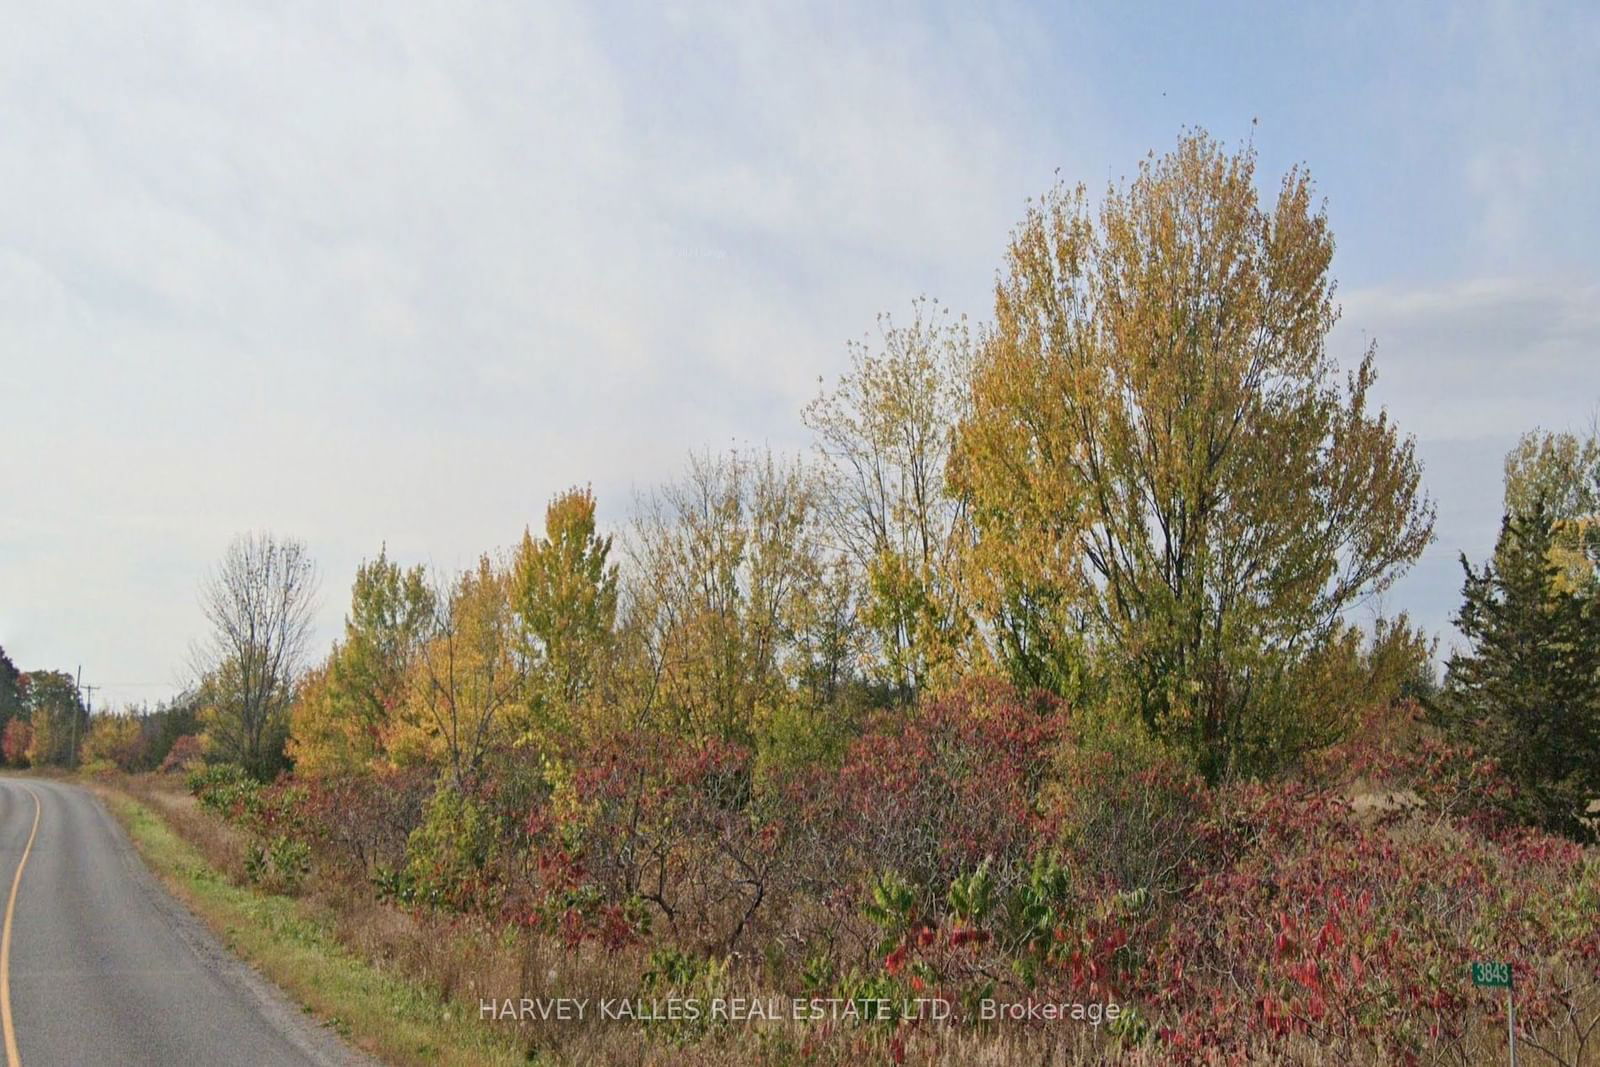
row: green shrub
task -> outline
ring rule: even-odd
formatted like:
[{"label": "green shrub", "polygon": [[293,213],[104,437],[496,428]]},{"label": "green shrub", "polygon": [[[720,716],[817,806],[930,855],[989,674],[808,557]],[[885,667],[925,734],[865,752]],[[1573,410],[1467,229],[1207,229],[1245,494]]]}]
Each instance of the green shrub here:
[{"label": "green shrub", "polygon": [[189,792],[196,797],[202,808],[235,822],[260,813],[262,786],[237,764],[220,763],[207,766],[190,773],[186,781]]},{"label": "green shrub", "polygon": [[[729,963],[727,959],[704,958],[684,952],[674,947],[661,947],[651,953],[647,969],[641,978],[640,993],[642,1000],[676,997],[696,1001],[703,1006],[728,995]],[[707,1010],[697,1015],[654,1021],[647,1024],[652,1038],[682,1045],[697,1041],[713,1026],[726,1025],[726,1020],[715,1020]]]},{"label": "green shrub", "polygon": [[487,870],[499,851],[500,826],[485,806],[454,788],[440,788],[429,801],[421,824],[411,834],[407,842],[405,880],[412,900],[435,907],[462,909],[489,904],[494,889]]},{"label": "green shrub", "polygon": [[248,880],[269,891],[290,894],[298,893],[310,868],[310,849],[308,843],[285,834],[281,834],[269,840],[252,842],[246,855],[245,869]]}]

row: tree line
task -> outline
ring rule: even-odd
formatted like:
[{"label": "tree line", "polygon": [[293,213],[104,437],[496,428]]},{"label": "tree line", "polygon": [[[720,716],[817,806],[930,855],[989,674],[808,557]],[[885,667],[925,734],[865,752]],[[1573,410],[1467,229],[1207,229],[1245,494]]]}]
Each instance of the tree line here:
[{"label": "tree line", "polygon": [[[1557,824],[1595,789],[1600,465],[1594,436],[1529,434],[1507,460],[1505,531],[1490,563],[1468,570],[1460,626],[1470,645],[1435,683],[1432,640],[1401,615],[1361,632],[1351,619],[1411,566],[1433,537],[1434,515],[1413,444],[1372,401],[1377,349],[1342,370],[1326,344],[1336,320],[1332,229],[1305,170],[1290,170],[1269,197],[1258,193],[1255,155],[1196,132],[1092,203],[1084,187],[1057,186],[1027,208],[996,278],[992,321],[976,326],[927,299],[850,349],[849,369],[802,412],[816,449],[796,458],[757,449],[692,455],[680,477],[638,499],[625,529],[602,532],[592,491],[576,486],[551,499],[541,527],[456,575],[403,566],[382,549],[357,569],[341,639],[316,663],[308,648],[317,572],[302,542],[260,533],[237,539],[201,591],[211,632],[200,653],[193,702],[209,759],[237,763],[264,780],[292,766],[302,774],[363,774],[382,767],[426,766],[467,795],[507,759],[559,766],[618,732],[640,727],[750,746],[764,774],[836,758],[869,710],[915,708],[969,677],[996,676],[1111,716],[1175,751],[1209,782],[1274,775],[1348,735],[1362,709],[1386,694],[1426,698],[1437,725],[1478,742],[1547,792],[1537,818]],[[34,742],[47,752],[58,720],[33,713]],[[60,684],[40,675],[34,700],[53,707]]]},{"label": "tree line", "polygon": [[74,675],[56,669],[21,671],[0,647],[0,755],[7,766],[77,768],[84,765],[113,766],[124,771],[139,772],[159,769],[177,749],[175,765],[199,756],[199,706],[194,692],[183,693],[154,707],[134,706],[92,716]]}]

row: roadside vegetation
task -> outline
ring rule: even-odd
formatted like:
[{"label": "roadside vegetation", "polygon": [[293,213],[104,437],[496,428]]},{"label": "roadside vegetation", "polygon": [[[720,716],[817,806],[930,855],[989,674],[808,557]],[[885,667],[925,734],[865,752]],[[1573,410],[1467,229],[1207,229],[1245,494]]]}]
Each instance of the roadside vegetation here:
[{"label": "roadside vegetation", "polygon": [[[746,451],[692,456],[681,478],[636,500],[629,524],[605,533],[588,488],[556,495],[538,530],[454,576],[401,565],[382,549],[356,572],[343,637],[317,662],[306,642],[316,577],[304,545],[263,533],[238,539],[202,589],[212,631],[192,695],[142,718],[80,717],[84,769],[138,771],[126,817],[152,853],[195,847],[216,872],[196,906],[264,910],[340,964],[318,1009],[371,1025],[402,986],[452,1011],[455,1038],[396,1030],[401,1062],[492,1062],[507,1049],[549,1063],[1489,1063],[1503,1055],[1504,1001],[1471,986],[1473,960],[1509,960],[1517,975],[1517,1027],[1527,1062],[1600,1063],[1600,858],[1591,803],[1600,795],[1600,440],[1531,432],[1506,460],[1504,528],[1491,560],[1463,562],[1462,647],[1438,674],[1435,641],[1408,620],[1367,611],[1431,542],[1434,519],[1411,443],[1371,402],[1377,350],[1342,369],[1325,347],[1335,319],[1331,228],[1302,170],[1260,197],[1253,156],[1194,133],[1093,203],[1083,188],[1058,187],[1027,208],[998,276],[993,321],[979,328],[925,300],[852,351],[851,369],[803,412],[817,445],[808,458]],[[804,1022],[458,1020],[463,1004],[557,997],[664,1000],[672,996],[948,1004],[947,1022],[891,1012]],[[29,674],[3,732],[8,761],[62,762],[61,727],[81,706],[49,676]],[[1119,1005],[1116,1021],[982,1021],[984,1001]],[[369,966],[398,986],[368,990]],[[285,949],[285,974],[312,965]]]},{"label": "roadside vegetation", "polygon": [[233,878],[213,864],[212,855],[225,862],[231,851],[226,831],[181,804],[173,804],[152,785],[117,781],[99,790],[145,860],[174,895],[211,926],[221,939],[302,1005],[361,1048],[392,1064],[506,1064],[526,1062],[515,1045],[476,1025],[464,1008],[453,1013],[421,979],[358,957],[338,936],[337,915],[311,901],[262,891],[235,870]]}]

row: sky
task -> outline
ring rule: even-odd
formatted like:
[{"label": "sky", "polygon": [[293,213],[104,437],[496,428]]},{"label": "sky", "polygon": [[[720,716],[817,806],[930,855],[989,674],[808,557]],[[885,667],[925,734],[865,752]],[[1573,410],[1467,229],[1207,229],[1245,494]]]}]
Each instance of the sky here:
[{"label": "sky", "polygon": [[265,529],[306,540],[322,571],[318,643],[338,634],[356,564],[386,544],[391,557],[451,570],[517,538],[561,488],[591,483],[607,525],[625,523],[636,494],[676,475],[693,448],[808,447],[799,409],[847,364],[847,343],[924,294],[983,322],[1009,233],[1033,197],[1061,179],[1099,192],[1193,127],[1256,148],[1265,192],[1294,164],[1310,169],[1338,240],[1333,268],[1344,313],[1329,348],[1347,366],[1377,343],[1378,399],[1415,442],[1438,514],[1436,543],[1371,612],[1404,610],[1449,641],[1463,554],[1481,560],[1498,530],[1503,455],[1525,429],[1585,429],[1600,399],[1600,7],[1528,3],[1366,4],[735,5],[480,3],[126,3],[10,2],[0,57],[0,643],[22,669],[81,669],[98,705],[160,700],[188,679],[201,579],[237,532]]}]

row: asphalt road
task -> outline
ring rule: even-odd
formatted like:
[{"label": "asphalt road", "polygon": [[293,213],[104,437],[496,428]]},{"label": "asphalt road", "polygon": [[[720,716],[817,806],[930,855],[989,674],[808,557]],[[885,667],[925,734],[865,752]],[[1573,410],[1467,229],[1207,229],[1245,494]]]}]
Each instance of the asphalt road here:
[{"label": "asphalt road", "polygon": [[[0,992],[9,994],[5,1067],[78,1067],[156,1065],[184,1067],[369,1063],[222,947],[199,922],[156,883],[117,824],[92,794],[74,786],[34,779],[0,778],[0,907],[9,903],[9,953],[0,928],[0,961],[6,965]],[[20,881],[15,875],[26,850]]]}]

